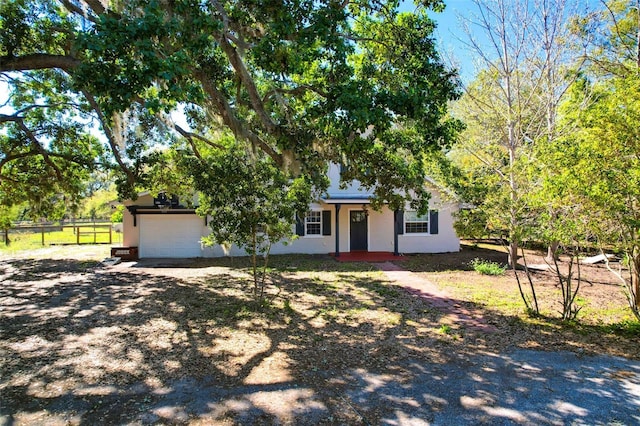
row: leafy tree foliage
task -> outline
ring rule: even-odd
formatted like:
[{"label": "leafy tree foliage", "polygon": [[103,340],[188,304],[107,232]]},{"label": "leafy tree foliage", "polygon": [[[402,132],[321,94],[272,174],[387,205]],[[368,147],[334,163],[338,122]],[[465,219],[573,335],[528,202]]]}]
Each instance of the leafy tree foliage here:
[{"label": "leafy tree foliage", "polygon": [[624,253],[628,274],[618,271],[614,271],[626,288],[630,306],[636,316],[640,318],[640,209],[637,202],[640,197],[640,134],[635,124],[640,118],[640,84],[636,74],[625,78],[616,78],[593,84],[586,83],[576,88],[571,100],[565,107],[568,120],[578,123],[580,130],[557,146],[549,149],[554,157],[555,164],[562,166],[551,187],[563,192],[564,198],[570,200],[575,210],[565,216],[565,220],[557,225],[554,232],[578,237],[582,240],[594,240],[603,246],[614,248]]},{"label": "leafy tree foliage", "polygon": [[[428,8],[442,10],[441,0],[421,0],[413,13],[398,13],[398,1],[316,2],[294,0],[285,4],[257,1],[136,0],[124,2],[107,2],[72,0],[10,0],[0,12],[2,29],[6,29],[0,41],[0,73],[29,77],[46,70],[72,88],[101,128],[117,165],[124,171],[118,187],[122,195],[133,195],[136,183],[145,182],[148,164],[157,158],[149,154],[149,143],[185,140],[194,156],[206,146],[220,148],[213,135],[223,127],[251,151],[268,156],[274,167],[293,177],[303,176],[321,190],[328,160],[349,164],[345,179],[358,179],[366,186],[375,188],[378,199],[399,207],[404,201],[402,194],[415,194],[414,206],[425,209],[429,195],[424,188],[423,152],[450,143],[458,123],[445,119],[447,102],[458,95],[455,74],[442,65],[432,38],[434,25],[425,12]],[[170,113],[183,109],[189,127],[175,123]],[[16,111],[27,105],[15,102]]]},{"label": "leafy tree foliage", "polygon": [[[573,84],[567,98],[560,108],[560,124],[565,130],[560,138],[537,147],[538,166],[535,173],[539,180],[538,190],[529,194],[530,205],[537,209],[536,236],[547,241],[552,238],[564,246],[565,251],[576,256],[579,246],[599,244],[601,248],[613,249],[623,254],[626,269],[611,270],[619,279],[625,289],[633,313],[640,318],[639,309],[640,302],[638,277],[640,269],[637,210],[638,189],[638,131],[633,124],[638,118],[640,93],[637,81],[640,68],[640,30],[637,1],[603,1],[601,9],[578,16],[573,21],[573,30],[589,42],[584,52],[588,65],[582,77]],[[564,314],[570,313],[570,292],[565,292]],[[560,285],[570,283],[571,274],[562,276]]]},{"label": "leafy tree foliage", "polygon": [[571,25],[573,32],[581,38],[585,47],[584,54],[590,66],[589,70],[591,74],[601,77],[609,77],[613,76],[622,77],[635,73],[640,66],[640,27],[638,21],[638,15],[640,8],[637,0],[602,0],[599,8],[579,14],[572,21]]},{"label": "leafy tree foliage", "polygon": [[[200,197],[199,214],[208,217],[211,233],[203,240],[210,245],[219,244],[228,247],[234,244],[243,249],[251,256],[253,262],[254,294],[259,300],[263,299],[269,253],[273,244],[283,240],[290,240],[294,238],[292,224],[296,215],[302,217],[306,212],[311,195],[311,186],[309,181],[302,177],[292,179],[274,164],[270,157],[262,155],[252,157],[234,142],[230,142],[227,149],[215,149],[199,157],[192,156],[183,158],[182,166],[192,177]],[[258,265],[258,256],[264,259],[260,271]]]},{"label": "leafy tree foliage", "polygon": [[[0,137],[0,202],[6,204],[29,201],[35,214],[46,215],[51,209],[51,195],[66,194],[76,196],[83,191],[83,181],[87,179],[102,153],[101,147],[96,138],[87,132],[82,119],[84,112],[65,88],[55,85],[55,78],[47,83],[43,82],[45,72],[39,72],[28,79],[12,78],[14,90],[10,102],[14,108],[25,107],[16,110],[11,114],[0,114],[0,121],[4,130]],[[70,120],[69,112],[73,112],[78,121]]]},{"label": "leafy tree foliage", "polygon": [[[480,220],[486,220],[487,229],[497,231],[506,236],[509,243],[510,266],[515,269],[518,255],[518,246],[522,242],[529,215],[523,196],[531,190],[526,171],[532,159],[532,146],[542,140],[552,140],[558,136],[556,125],[558,104],[573,80],[582,61],[570,56],[571,34],[564,18],[570,13],[569,2],[562,0],[542,0],[537,2],[493,0],[489,1],[475,1],[478,15],[466,24],[468,43],[474,56],[482,65],[475,80],[465,88],[465,93],[457,108],[457,115],[469,125],[456,155],[466,166],[468,182],[480,186],[483,199],[472,200],[478,209],[476,217]],[[486,39],[486,44],[471,29],[480,31]]]},{"label": "leafy tree foliage", "polygon": [[5,245],[10,245],[10,240],[8,230],[12,227],[15,221],[19,219],[20,211],[25,206],[18,205],[8,206],[4,205],[0,205],[0,230],[4,235],[4,241]]},{"label": "leafy tree foliage", "polygon": [[[80,101],[69,80],[57,70],[34,69],[30,74],[2,73],[1,78],[11,89],[0,120],[0,203],[7,205],[30,201],[32,216],[47,216],[60,209],[62,201],[80,195],[83,181],[100,160],[102,149],[96,138],[89,133],[86,126],[88,118],[88,105]],[[47,13],[48,4],[33,5],[22,2],[3,2],[0,8],[0,54],[3,59],[16,57],[38,49],[55,49],[66,42],[65,31],[70,29],[68,23],[61,17]],[[56,34],[45,34],[55,28]]]},{"label": "leafy tree foliage", "polygon": [[110,190],[101,189],[96,191],[90,196],[82,200],[78,217],[96,220],[97,219],[109,219],[113,212],[110,204],[109,203],[117,199],[117,195],[114,189]]}]

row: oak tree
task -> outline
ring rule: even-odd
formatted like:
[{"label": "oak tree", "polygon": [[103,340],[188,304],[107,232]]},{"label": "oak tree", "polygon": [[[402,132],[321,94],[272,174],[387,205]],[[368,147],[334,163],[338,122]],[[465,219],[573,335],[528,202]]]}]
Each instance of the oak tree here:
[{"label": "oak tree", "polygon": [[[148,169],[150,142],[185,141],[194,156],[204,147],[220,148],[214,135],[224,128],[250,151],[259,152],[292,179],[303,175],[321,190],[328,161],[347,164],[344,179],[357,179],[366,187],[375,187],[377,199],[398,207],[411,197],[415,207],[425,209],[428,201],[422,164],[425,151],[450,143],[458,125],[445,117],[447,102],[457,97],[457,75],[442,64],[433,39],[434,22],[427,16],[427,9],[442,10],[442,0],[419,0],[413,13],[399,13],[399,2],[359,1],[247,1],[135,0],[126,2],[83,0],[10,0],[0,15],[3,35],[0,39],[0,71],[11,85],[14,74],[28,78],[35,73],[48,72],[68,85],[100,127],[115,163],[122,171],[121,194],[132,195]],[[176,110],[183,112],[186,123],[176,119]],[[15,103],[17,111],[28,106]]]}]

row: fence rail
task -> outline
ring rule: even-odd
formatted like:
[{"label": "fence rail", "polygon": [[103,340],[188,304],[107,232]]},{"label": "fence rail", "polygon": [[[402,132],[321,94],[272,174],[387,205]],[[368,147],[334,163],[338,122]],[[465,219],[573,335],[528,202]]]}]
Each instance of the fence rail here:
[{"label": "fence rail", "polygon": [[34,236],[39,234],[40,242],[43,246],[47,244],[51,245],[112,244],[114,230],[113,224],[107,223],[77,223],[66,225],[48,224],[39,224],[21,225],[11,228],[0,233],[0,240],[7,245],[7,241],[11,241],[11,235],[32,235],[32,238],[38,238]]}]

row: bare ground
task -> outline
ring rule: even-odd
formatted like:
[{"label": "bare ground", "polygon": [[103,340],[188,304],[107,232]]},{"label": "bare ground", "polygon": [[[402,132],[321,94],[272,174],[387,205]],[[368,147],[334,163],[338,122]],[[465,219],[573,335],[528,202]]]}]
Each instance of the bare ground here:
[{"label": "bare ground", "polygon": [[[373,264],[340,264],[325,256],[284,256],[274,258],[268,303],[258,307],[252,303],[245,259],[146,262],[105,267],[94,259],[102,257],[101,248],[48,251],[2,259],[0,269],[0,424],[241,424],[252,423],[275,424],[378,424],[389,417],[389,406],[360,404],[348,390],[353,372],[367,372],[359,377],[376,377],[362,386],[376,386],[375,381],[391,377],[394,384],[410,383],[416,365],[428,365],[441,372],[481,355],[507,352],[519,349],[568,350],[580,355],[614,355],[633,360],[640,359],[639,336],[623,327],[619,333],[609,324],[630,319],[624,313],[625,299],[618,285],[602,267],[587,267],[583,272],[590,282],[583,285],[585,312],[595,312],[597,307],[611,306],[611,321],[603,321],[601,313],[572,326],[550,319],[529,320],[511,304],[499,310],[470,297],[469,287],[486,287],[490,298],[518,297],[513,275],[487,278],[469,270],[468,262],[476,257],[504,262],[504,252],[468,247],[460,253],[406,257],[404,267],[450,289],[460,304],[482,311],[484,320],[498,328],[496,333],[484,333],[447,321],[446,313],[387,281]],[[535,278],[544,312],[554,313],[555,280],[550,273],[538,273]],[[430,412],[437,412],[444,402],[433,401]]]}]

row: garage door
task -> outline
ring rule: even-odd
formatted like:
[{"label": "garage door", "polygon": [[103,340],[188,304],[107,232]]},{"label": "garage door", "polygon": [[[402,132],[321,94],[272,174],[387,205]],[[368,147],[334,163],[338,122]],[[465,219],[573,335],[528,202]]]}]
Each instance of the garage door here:
[{"label": "garage door", "polygon": [[176,258],[197,257],[202,256],[200,241],[204,225],[203,219],[196,215],[177,215],[168,214],[164,215],[140,215],[137,220],[140,227],[139,256],[143,258],[168,257]]}]

